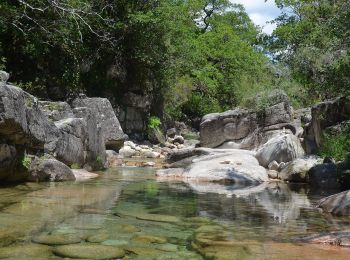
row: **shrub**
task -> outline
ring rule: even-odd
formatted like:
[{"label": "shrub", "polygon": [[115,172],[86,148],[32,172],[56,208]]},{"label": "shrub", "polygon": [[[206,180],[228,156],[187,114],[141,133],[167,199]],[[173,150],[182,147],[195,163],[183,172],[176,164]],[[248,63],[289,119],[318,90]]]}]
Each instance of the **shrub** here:
[{"label": "shrub", "polygon": [[148,128],[153,129],[159,128],[160,124],[161,126],[161,122],[160,118],[159,118],[155,116],[151,116],[148,120]]},{"label": "shrub", "polygon": [[28,156],[25,156],[22,160],[22,166],[28,170],[32,162],[32,158]]},{"label": "shrub", "polygon": [[350,157],[349,152],[350,154],[350,127],[349,125],[340,133],[335,135],[331,135],[326,133],[323,136],[319,154],[323,157],[328,156],[333,158],[338,161],[343,160],[348,160],[349,162]]}]

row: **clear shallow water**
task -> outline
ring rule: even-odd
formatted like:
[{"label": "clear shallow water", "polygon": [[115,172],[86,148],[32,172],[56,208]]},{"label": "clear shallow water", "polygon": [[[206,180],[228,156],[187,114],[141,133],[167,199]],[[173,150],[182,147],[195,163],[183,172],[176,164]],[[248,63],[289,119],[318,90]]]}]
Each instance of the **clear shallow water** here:
[{"label": "clear shallow water", "polygon": [[[24,184],[0,188],[0,258],[15,259],[35,259],[86,258],[165,259],[349,259],[350,251],[346,249],[316,245],[299,244],[294,242],[296,237],[319,232],[350,229],[350,218],[335,218],[321,214],[313,205],[318,199],[326,195],[313,192],[302,186],[291,187],[281,183],[264,184],[258,187],[248,188],[210,184],[171,182],[160,182],[155,179],[153,170],[141,168],[120,168],[105,172],[97,179],[78,183]],[[109,249],[111,249],[122,249],[120,253]],[[70,243],[73,247],[61,246]]]}]

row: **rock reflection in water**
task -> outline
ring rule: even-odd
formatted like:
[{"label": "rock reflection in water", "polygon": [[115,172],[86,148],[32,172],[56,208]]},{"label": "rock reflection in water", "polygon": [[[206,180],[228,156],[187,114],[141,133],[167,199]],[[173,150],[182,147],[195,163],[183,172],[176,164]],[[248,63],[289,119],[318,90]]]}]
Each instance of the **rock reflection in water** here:
[{"label": "rock reflection in water", "polygon": [[[189,187],[198,193],[201,212],[202,214],[229,220],[240,218],[246,214],[248,219],[257,214],[258,218],[272,218],[274,222],[285,223],[299,218],[301,209],[310,209],[312,206],[303,188],[298,192],[291,190],[287,184],[278,182],[264,183],[257,186],[253,186],[243,187],[239,185],[223,185],[215,183],[199,183],[189,182]],[[207,199],[200,199],[205,196]],[[215,199],[216,203],[212,203]],[[208,198],[210,198],[207,204]]]}]

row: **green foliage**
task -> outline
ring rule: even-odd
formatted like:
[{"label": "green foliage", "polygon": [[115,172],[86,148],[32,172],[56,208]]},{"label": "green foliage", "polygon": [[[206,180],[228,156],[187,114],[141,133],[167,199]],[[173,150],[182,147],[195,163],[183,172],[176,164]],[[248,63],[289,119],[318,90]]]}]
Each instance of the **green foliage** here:
[{"label": "green foliage", "polygon": [[103,159],[102,156],[98,155],[96,158],[96,162],[100,165],[104,164],[103,163]]},{"label": "green foliage", "polygon": [[350,126],[347,126],[347,127],[344,131],[339,134],[336,135],[324,134],[322,141],[322,144],[320,150],[320,154],[323,158],[324,157],[328,156],[333,158],[338,161],[344,160],[348,160],[349,162],[350,152]]},{"label": "green foliage", "polygon": [[[11,74],[11,80],[32,94],[51,99],[64,99],[69,93],[85,92],[91,96],[103,96],[114,97],[116,102],[121,102],[124,93],[131,92],[152,97],[151,111],[163,110],[169,116],[176,119],[193,119],[212,112],[220,112],[243,104],[258,92],[268,92],[277,88],[282,89],[292,96],[293,105],[302,106],[309,100],[300,89],[300,83],[294,80],[290,72],[290,63],[281,65],[272,63],[265,54],[261,40],[261,31],[250,19],[242,6],[232,4],[227,0],[170,0],[96,1],[78,0],[44,1],[36,0],[16,1],[2,0],[0,4],[0,57],[5,58],[0,63],[0,68],[6,63],[6,68]],[[338,65],[346,72],[345,61]],[[279,34],[279,39],[283,39],[286,34]]]},{"label": "green foliage", "polygon": [[350,57],[350,47],[348,43],[348,36],[350,32],[350,2],[347,0],[337,0],[333,1],[323,0],[312,1],[306,0],[297,1],[283,0],[275,1],[282,11],[282,15],[275,20],[277,27],[269,41],[270,50],[274,53],[276,58],[281,61],[286,62],[293,72],[295,78],[304,85],[308,89],[310,96],[322,98],[336,96],[341,93],[346,95],[350,93],[349,83]]},{"label": "green foliage", "polygon": [[159,118],[155,116],[151,116],[148,120],[148,128],[152,129],[156,129],[159,128],[160,124],[161,126],[161,122],[160,118]]},{"label": "green foliage", "polygon": [[32,162],[32,158],[26,155],[26,156],[23,157],[22,162],[22,166],[26,169],[28,170]]}]

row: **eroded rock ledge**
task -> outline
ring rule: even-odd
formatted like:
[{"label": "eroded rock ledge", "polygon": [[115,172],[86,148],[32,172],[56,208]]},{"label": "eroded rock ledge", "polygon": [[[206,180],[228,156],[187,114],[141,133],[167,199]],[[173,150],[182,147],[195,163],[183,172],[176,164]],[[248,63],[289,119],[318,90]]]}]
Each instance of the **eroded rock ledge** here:
[{"label": "eroded rock ledge", "polygon": [[106,146],[113,149],[119,149],[123,144],[125,137],[122,129],[109,101],[103,98],[89,98],[83,95],[75,99],[69,104],[65,102],[58,102],[40,101],[35,97],[17,87],[2,81],[0,87],[0,180],[9,181],[20,181],[28,178],[29,161],[26,155],[36,155],[40,157],[47,153],[68,166],[74,165],[94,170],[102,168],[105,162],[106,152]]}]

